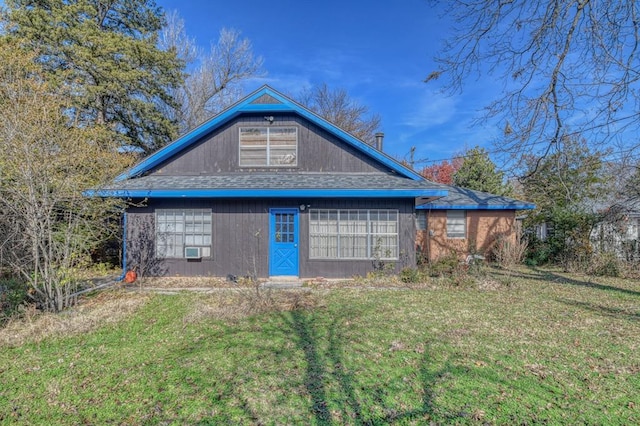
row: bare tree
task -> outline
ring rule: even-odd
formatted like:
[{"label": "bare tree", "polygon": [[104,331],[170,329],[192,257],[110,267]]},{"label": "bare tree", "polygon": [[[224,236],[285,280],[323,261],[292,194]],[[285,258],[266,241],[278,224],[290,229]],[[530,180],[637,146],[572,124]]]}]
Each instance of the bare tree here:
[{"label": "bare tree", "polygon": [[[438,59],[440,68],[429,74],[426,80],[444,79],[446,88],[454,92],[462,89],[464,83],[483,72],[499,78],[503,85],[503,91],[486,109],[485,118],[498,119],[504,130],[504,140],[499,141],[501,149],[517,157],[526,152],[544,156],[554,149],[561,149],[567,138],[578,134],[595,144],[610,142],[625,129],[640,124],[640,114],[637,107],[640,98],[639,86],[640,66],[637,53],[640,46],[640,2],[633,0],[534,0],[530,1],[488,0],[455,0],[443,2],[432,0],[443,5],[445,16],[453,18],[455,27]],[[638,140],[633,140],[623,149],[630,150],[638,148]]]},{"label": "bare tree", "polygon": [[242,82],[252,77],[259,76],[263,61],[261,57],[255,57],[249,40],[241,37],[240,31],[230,29],[221,29],[217,42],[211,44],[210,50],[206,52],[198,47],[195,40],[187,35],[183,20],[175,11],[167,15],[167,24],[161,34],[161,47],[167,50],[174,49],[187,66],[187,76],[183,86],[175,91],[174,96],[181,108],[173,113],[180,124],[182,133],[190,130],[239,99],[242,94]]},{"label": "bare tree", "polygon": [[88,258],[88,254],[95,244],[107,235],[104,231],[105,212],[112,211],[116,201],[105,201],[83,197],[82,191],[105,181],[113,172],[121,169],[126,156],[117,152],[115,142],[106,127],[79,127],[71,125],[72,98],[47,82],[44,73],[38,68],[35,54],[22,51],[18,43],[4,40],[0,44],[0,184],[0,229],[6,232],[0,240],[3,265],[23,278],[30,288],[30,295],[40,308],[51,311],[60,311],[74,302],[72,296],[78,284],[77,268]]},{"label": "bare tree", "polygon": [[356,101],[350,98],[346,90],[342,88],[331,89],[324,83],[304,90],[297,97],[299,102],[323,118],[367,143],[371,145],[375,145],[375,133],[379,131],[381,119],[378,114],[369,114],[369,108],[356,102]]}]

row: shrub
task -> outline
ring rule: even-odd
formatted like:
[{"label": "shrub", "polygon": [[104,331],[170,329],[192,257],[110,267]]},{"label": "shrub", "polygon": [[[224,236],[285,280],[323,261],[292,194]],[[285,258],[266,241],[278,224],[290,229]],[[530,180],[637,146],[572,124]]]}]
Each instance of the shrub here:
[{"label": "shrub", "polygon": [[503,268],[508,269],[518,264],[522,263],[527,253],[528,244],[526,240],[517,235],[515,242],[511,241],[505,234],[499,234],[497,237],[490,254],[491,259]]},{"label": "shrub", "polygon": [[438,277],[448,275],[452,275],[456,272],[458,272],[462,269],[465,269],[465,265],[461,263],[458,257],[455,253],[451,253],[426,265],[426,271],[430,277]]},{"label": "shrub", "polygon": [[550,262],[553,251],[550,244],[535,237],[532,237],[528,242],[528,248],[525,259],[525,263],[530,266],[537,266],[544,265]]},{"label": "shrub", "polygon": [[418,269],[416,268],[404,267],[400,272],[400,280],[404,283],[418,283],[422,281],[422,275]]},{"label": "shrub", "polygon": [[27,291],[27,287],[25,283],[15,278],[0,279],[0,324],[2,324],[8,320],[11,316],[15,315],[21,306],[25,304],[28,296]]},{"label": "shrub", "polygon": [[613,277],[619,277],[623,275],[624,265],[622,261],[614,253],[608,252],[601,252],[592,256],[591,261],[587,270],[590,275]]}]

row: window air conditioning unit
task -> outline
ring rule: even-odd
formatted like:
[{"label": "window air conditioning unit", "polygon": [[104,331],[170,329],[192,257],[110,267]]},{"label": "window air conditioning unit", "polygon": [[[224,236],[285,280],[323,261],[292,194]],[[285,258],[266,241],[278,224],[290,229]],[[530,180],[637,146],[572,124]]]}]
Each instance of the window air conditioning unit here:
[{"label": "window air conditioning unit", "polygon": [[201,252],[201,247],[185,247],[185,258],[188,259],[199,259],[202,257]]}]

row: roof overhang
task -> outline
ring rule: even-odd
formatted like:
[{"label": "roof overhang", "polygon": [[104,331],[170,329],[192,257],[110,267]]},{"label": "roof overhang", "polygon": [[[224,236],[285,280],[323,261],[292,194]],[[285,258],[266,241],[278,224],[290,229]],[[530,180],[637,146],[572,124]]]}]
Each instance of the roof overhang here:
[{"label": "roof overhang", "polygon": [[425,210],[527,210],[536,209],[534,204],[523,203],[521,204],[480,204],[458,205],[443,205],[425,204],[416,206],[416,209]]},{"label": "roof overhang", "polygon": [[394,198],[441,197],[447,194],[447,190],[403,189],[231,189],[127,189],[85,190],[84,195],[89,197],[138,198],[221,198],[225,199],[232,198]]}]

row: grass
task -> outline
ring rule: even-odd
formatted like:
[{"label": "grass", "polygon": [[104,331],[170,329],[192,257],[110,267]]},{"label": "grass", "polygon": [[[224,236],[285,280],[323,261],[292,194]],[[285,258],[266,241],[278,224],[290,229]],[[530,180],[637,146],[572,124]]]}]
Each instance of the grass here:
[{"label": "grass", "polygon": [[640,285],[629,280],[580,277],[547,270],[524,269],[510,273],[491,272],[477,288],[436,287],[383,289],[335,288],[270,294],[272,310],[258,314],[237,307],[243,304],[237,293],[159,295],[118,292],[104,293],[59,316],[34,315],[8,325],[0,334],[0,423],[10,424],[430,424],[639,424],[640,416]]}]

